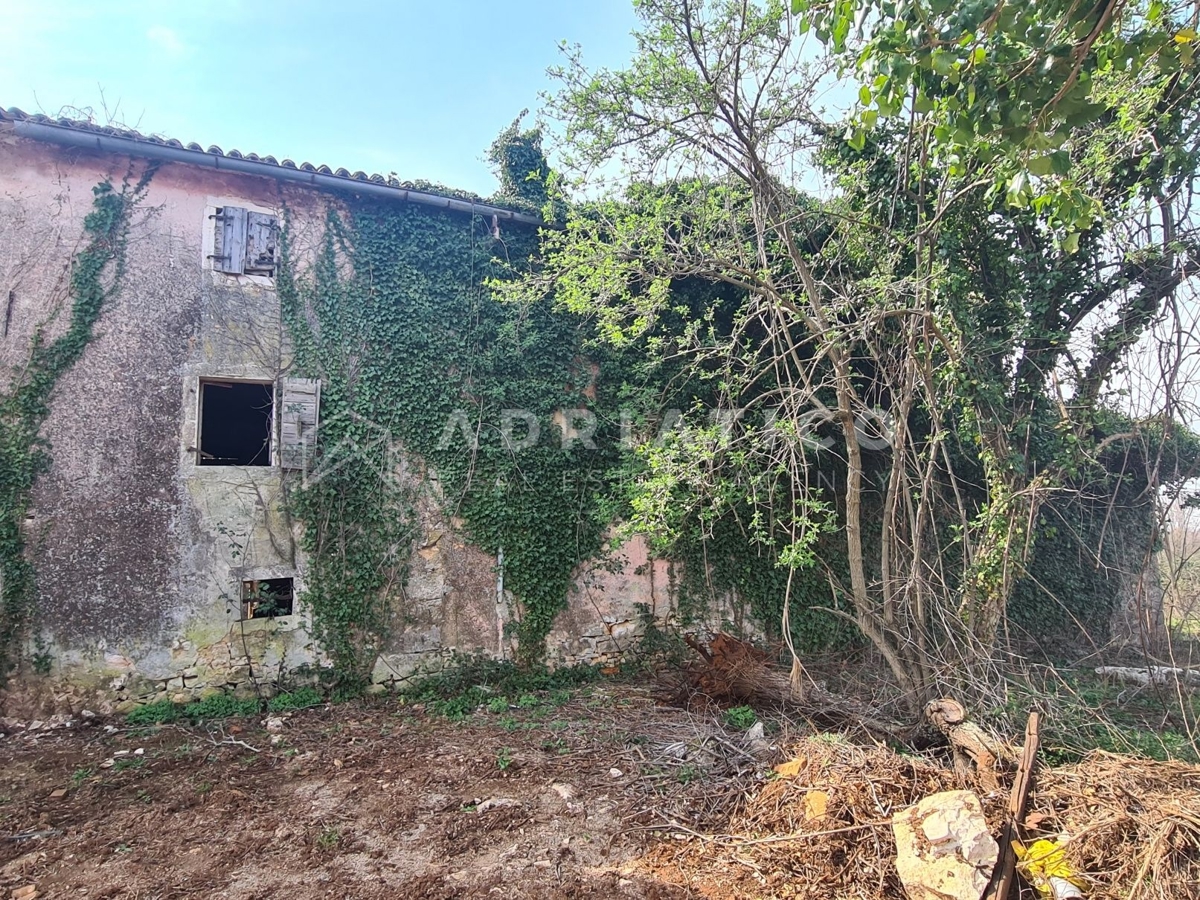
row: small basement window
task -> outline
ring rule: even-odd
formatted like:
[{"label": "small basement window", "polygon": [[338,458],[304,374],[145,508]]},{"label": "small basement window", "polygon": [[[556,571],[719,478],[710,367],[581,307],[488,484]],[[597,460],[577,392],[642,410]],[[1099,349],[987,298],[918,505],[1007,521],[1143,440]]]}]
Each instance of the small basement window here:
[{"label": "small basement window", "polygon": [[293,614],[294,594],[294,581],[291,577],[270,579],[246,580],[242,582],[242,619],[271,618]]},{"label": "small basement window", "polygon": [[271,443],[274,397],[273,385],[253,382],[203,381],[201,385],[198,464],[217,466],[271,466]]}]

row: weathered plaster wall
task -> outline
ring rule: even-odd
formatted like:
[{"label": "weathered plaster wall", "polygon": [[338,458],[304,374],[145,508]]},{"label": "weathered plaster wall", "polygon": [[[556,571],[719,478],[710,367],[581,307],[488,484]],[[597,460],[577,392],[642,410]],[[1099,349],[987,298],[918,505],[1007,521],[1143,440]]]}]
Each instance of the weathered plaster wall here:
[{"label": "weathered plaster wall", "polygon": [[[168,165],[157,172],[131,224],[125,282],[108,304],[80,363],[60,380],[43,433],[51,445],[52,467],[38,482],[26,534],[38,575],[38,639],[52,655],[57,674],[109,684],[116,700],[192,693],[203,686],[251,687],[284,669],[315,659],[302,614],[274,621],[240,622],[240,579],[299,574],[293,526],[282,513],[279,469],[250,467],[199,467],[194,453],[199,379],[207,376],[274,381],[286,365],[275,291],[253,280],[213,275],[203,256],[213,203],[231,197],[247,205],[277,210],[285,198],[275,182]],[[0,343],[6,376],[25,361],[36,328],[54,332],[65,318],[70,260],[80,243],[82,217],[90,210],[92,186],[107,178],[117,185],[129,171],[139,174],[145,162],[74,152],[8,138],[0,140],[0,213],[6,223],[21,223],[0,232],[0,298],[13,297],[8,331]],[[321,220],[322,198],[295,191],[285,197],[300,223]]]},{"label": "weathered plaster wall", "polygon": [[[37,646],[51,658],[54,677],[98,689],[112,703],[193,696],[210,689],[269,690],[297,666],[322,663],[302,603],[291,617],[241,621],[241,579],[295,576],[297,591],[303,590],[304,561],[298,549],[299,524],[287,518],[279,468],[196,465],[198,395],[201,378],[278,379],[289,363],[277,298],[269,280],[214,275],[208,262],[213,207],[227,203],[278,211],[287,204],[295,251],[302,261],[318,243],[329,197],[258,178],[171,164],[158,169],[131,226],[126,281],[105,310],[80,363],[60,380],[43,433],[51,445],[52,465],[36,486],[27,534],[39,581]],[[138,174],[145,162],[57,148],[0,134],[0,319],[0,384],[6,384],[28,357],[30,341],[39,327],[52,334],[64,324],[71,256],[79,248],[94,184]],[[401,682],[415,671],[435,668],[453,651],[511,655],[506,625],[520,611],[503,585],[497,561],[462,539],[460,524],[445,515],[436,478],[414,468],[420,526],[403,595],[394,612],[394,636],[374,671],[378,682]],[[585,567],[546,646],[553,661],[609,664],[630,648],[644,626],[643,611],[661,620],[673,613],[666,562],[648,560],[644,544],[635,541],[606,561]]]}]

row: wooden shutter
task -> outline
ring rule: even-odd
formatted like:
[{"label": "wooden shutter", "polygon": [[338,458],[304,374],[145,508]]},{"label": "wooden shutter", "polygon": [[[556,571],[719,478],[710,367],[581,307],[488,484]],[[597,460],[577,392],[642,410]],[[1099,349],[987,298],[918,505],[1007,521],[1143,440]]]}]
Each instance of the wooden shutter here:
[{"label": "wooden shutter", "polygon": [[272,276],[275,274],[278,221],[275,216],[250,211],[246,217],[245,274]]},{"label": "wooden shutter", "polygon": [[216,217],[217,233],[221,239],[219,251],[214,257],[214,270],[230,274],[243,274],[245,268],[247,229],[247,211],[243,208],[226,206],[218,209]]},{"label": "wooden shutter", "polygon": [[280,392],[282,400],[280,407],[281,436],[280,443],[280,463],[283,468],[306,470],[315,448],[319,415],[320,395],[320,381],[316,379],[282,378]]}]

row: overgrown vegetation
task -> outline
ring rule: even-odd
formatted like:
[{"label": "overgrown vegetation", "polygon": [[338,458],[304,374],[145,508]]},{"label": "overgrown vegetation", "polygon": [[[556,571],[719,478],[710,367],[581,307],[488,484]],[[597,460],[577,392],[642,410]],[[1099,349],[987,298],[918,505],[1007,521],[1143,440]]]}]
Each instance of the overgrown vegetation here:
[{"label": "overgrown vegetation", "polygon": [[47,321],[35,332],[27,363],[14,375],[9,387],[0,397],[0,685],[18,663],[35,617],[35,572],[25,553],[24,521],[34,482],[50,463],[50,447],[39,432],[50,411],[50,402],[59,379],[75,364],[92,338],[95,325],[105,305],[121,285],[131,213],[144,195],[156,168],[149,164],[131,185],[132,172],[117,189],[107,180],[94,187],[92,209],[83,219],[84,245],[71,261],[69,288],[69,317],[65,330],[52,340],[46,337]]},{"label": "overgrown vegetation", "polygon": [[[344,679],[364,680],[386,635],[404,624],[404,582],[421,502],[462,518],[468,536],[488,553],[501,555],[504,584],[519,600],[517,641],[523,660],[536,661],[554,617],[564,605],[574,569],[599,551],[610,510],[602,500],[610,482],[616,442],[610,439],[597,451],[564,446],[553,413],[588,406],[593,376],[581,356],[587,333],[579,317],[555,312],[550,301],[518,307],[495,303],[485,283],[526,266],[536,244],[535,230],[517,226],[495,235],[490,221],[435,212],[413,205],[356,203],[345,218],[331,210],[323,249],[312,272],[301,274],[286,267],[279,283],[287,322],[295,340],[297,370],[322,379],[322,425],[318,455],[307,481],[292,491],[294,511],[305,523],[305,548],[312,562],[304,600],[312,610],[319,637]],[[503,176],[504,183],[535,196],[547,169],[536,132],[514,130],[492,155],[501,166],[521,166]],[[421,496],[422,476],[436,480],[433,495]]]},{"label": "overgrown vegetation", "polygon": [[291,691],[280,692],[264,703],[261,699],[238,697],[228,693],[214,693],[202,699],[186,703],[177,703],[166,699],[141,705],[130,711],[126,717],[126,724],[133,726],[140,726],[189,721],[193,722],[258,715],[265,710],[274,713],[288,712],[310,708],[324,703],[325,699],[320,691],[310,686],[303,686]]},{"label": "overgrown vegetation", "polygon": [[[1197,468],[1196,442],[1175,417],[1177,353],[1164,341],[1154,409],[1135,410],[1121,404],[1122,366],[1159,317],[1178,313],[1175,294],[1196,269],[1199,248],[1190,218],[1198,102],[1186,5],[1132,3],[1111,7],[796,2],[794,19],[782,5],[644,0],[636,55],[624,71],[589,70],[571,50],[548,111],[564,124],[563,158],[595,200],[572,205],[564,229],[546,236],[543,267],[511,291],[527,301],[550,296],[579,314],[593,314],[607,342],[665,360],[712,389],[665,441],[656,420],[638,438],[641,471],[631,499],[632,526],[655,535],[663,553],[703,546],[731,521],[744,542],[737,559],[759,553],[757,594],[780,611],[782,634],[791,640],[793,606],[820,605],[853,625],[883,658],[911,711],[945,691],[969,698],[996,688],[1016,596],[1030,631],[1041,631],[1048,587],[1066,590],[1067,619],[1084,612],[1104,632],[1102,598],[1074,596],[1080,586],[1117,592],[1101,578],[1029,586],[1045,538],[1044,572],[1073,550],[1076,574],[1116,561],[1122,572],[1139,572],[1155,533],[1158,497],[1176,497]],[[812,105],[835,72],[862,85],[851,127]],[[815,164],[832,183],[823,196],[810,194],[801,175]],[[705,554],[691,578],[720,576],[725,552]],[[799,36],[811,30],[819,46],[814,57]]]},{"label": "overgrown vegetation", "polygon": [[528,710],[545,704],[561,705],[572,690],[596,682],[600,673],[592,666],[564,667],[552,670],[541,667],[521,667],[510,661],[497,660],[482,656],[470,656],[457,659],[442,671],[417,680],[402,693],[407,702],[423,704],[428,712],[454,719],[462,719],[481,709],[497,715],[505,713],[511,708]]}]

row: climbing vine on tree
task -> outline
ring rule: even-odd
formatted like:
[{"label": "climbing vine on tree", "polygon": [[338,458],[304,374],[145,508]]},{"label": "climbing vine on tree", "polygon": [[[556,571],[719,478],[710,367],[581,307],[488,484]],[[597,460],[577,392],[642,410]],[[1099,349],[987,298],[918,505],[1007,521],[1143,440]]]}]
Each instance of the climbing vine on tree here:
[{"label": "climbing vine on tree", "polygon": [[108,179],[93,187],[93,206],[82,222],[86,242],[71,262],[69,289],[70,310],[66,331],[50,340],[40,328],[34,335],[27,364],[17,373],[7,390],[0,397],[0,683],[20,661],[22,645],[34,620],[35,570],[26,556],[23,525],[34,481],[50,465],[50,446],[38,433],[50,410],[50,404],[57,381],[77,362],[93,336],[94,327],[106,303],[118,292],[124,272],[130,215],[148,188],[156,167],[149,165],[131,186],[129,175],[117,189]]}]

